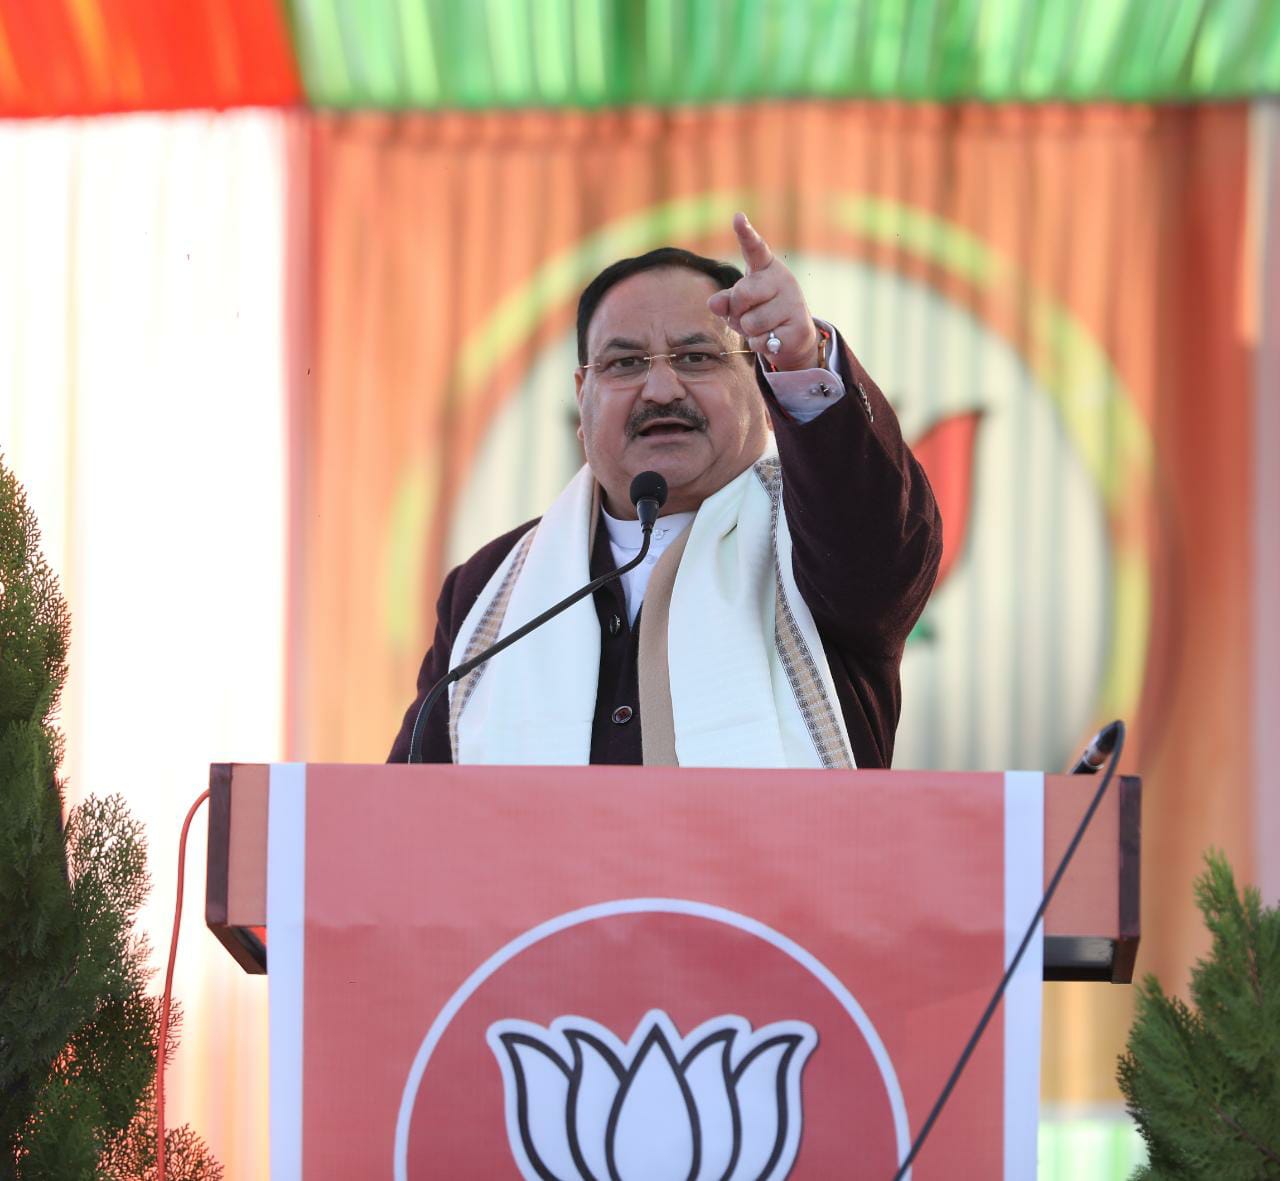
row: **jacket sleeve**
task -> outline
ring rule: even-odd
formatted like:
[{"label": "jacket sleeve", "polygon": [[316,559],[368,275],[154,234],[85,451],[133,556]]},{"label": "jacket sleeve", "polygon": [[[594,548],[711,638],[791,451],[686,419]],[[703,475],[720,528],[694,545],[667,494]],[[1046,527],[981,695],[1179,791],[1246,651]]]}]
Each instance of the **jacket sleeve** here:
[{"label": "jacket sleeve", "polygon": [[[453,569],[445,580],[437,603],[434,639],[421,665],[417,681],[417,696],[404,715],[401,727],[387,758],[388,763],[404,763],[409,761],[409,748],[413,726],[419,709],[431,687],[448,672],[448,663],[453,644],[452,626],[454,598],[461,567]],[[434,705],[431,717],[426,718],[422,746],[423,762],[446,763],[453,761],[448,731],[448,698],[446,694]]]},{"label": "jacket sleeve", "polygon": [[841,357],[847,394],[814,419],[802,424],[790,419],[771,395],[767,395],[783,469],[783,502],[793,542],[793,565],[798,586],[826,642],[849,658],[897,662],[933,587],[942,554],[942,523],[928,479],[904,441],[893,409],[847,347]]},{"label": "jacket sleeve", "polygon": [[[404,716],[401,727],[388,756],[387,762],[408,762],[411,733],[418,709],[432,686],[448,672],[454,643],[478,597],[491,577],[517,542],[537,521],[532,519],[487,544],[461,565],[452,570],[445,579],[436,606],[436,621],[433,641],[422,663],[417,679],[417,696]],[[422,747],[423,762],[452,763],[452,748],[449,740],[448,719],[449,707],[447,697],[443,697],[435,703],[430,717],[426,719]]]}]

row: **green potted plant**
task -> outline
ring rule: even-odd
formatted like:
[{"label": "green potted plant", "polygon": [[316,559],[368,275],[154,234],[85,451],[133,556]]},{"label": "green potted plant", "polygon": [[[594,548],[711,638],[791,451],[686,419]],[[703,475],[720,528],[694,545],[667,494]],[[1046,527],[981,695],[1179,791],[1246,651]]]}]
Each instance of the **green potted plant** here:
[{"label": "green potted plant", "polygon": [[1165,994],[1155,976],[1148,975],[1138,989],[1136,1016],[1117,1075],[1129,1109],[1148,1146],[1148,1163],[1136,1171],[1133,1181],[1257,1181],[1280,1178],[1280,910],[1264,908],[1256,888],[1238,894],[1231,868],[1221,854],[1209,853],[1205,872],[1195,883],[1196,900],[1213,938],[1211,954],[1193,968],[1190,986],[1191,1004]]},{"label": "green potted plant", "polygon": [[[149,889],[144,832],[119,795],[85,800],[62,821],[62,787],[58,773],[63,741],[53,722],[66,674],[70,621],[55,576],[40,554],[38,526],[15,476],[0,459],[0,1179],[10,1181],[135,1181],[156,1178],[156,1131],[153,1102],[160,1001],[149,993],[148,943],[134,931],[135,916]],[[166,1134],[167,1179],[215,1181],[223,1171],[193,1131],[184,1126]],[[175,1046],[172,1018],[167,1053]]]}]

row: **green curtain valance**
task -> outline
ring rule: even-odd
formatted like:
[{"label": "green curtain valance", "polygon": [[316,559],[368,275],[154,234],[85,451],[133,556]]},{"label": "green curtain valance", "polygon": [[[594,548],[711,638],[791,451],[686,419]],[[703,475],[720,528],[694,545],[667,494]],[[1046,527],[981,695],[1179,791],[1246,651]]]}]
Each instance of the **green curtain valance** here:
[{"label": "green curtain valance", "polygon": [[1280,0],[288,0],[296,51],[308,98],[314,106],[346,108],[430,108],[595,107],[628,104],[690,104],[799,97],[1001,101],[1185,101],[1233,98],[1280,91]]}]

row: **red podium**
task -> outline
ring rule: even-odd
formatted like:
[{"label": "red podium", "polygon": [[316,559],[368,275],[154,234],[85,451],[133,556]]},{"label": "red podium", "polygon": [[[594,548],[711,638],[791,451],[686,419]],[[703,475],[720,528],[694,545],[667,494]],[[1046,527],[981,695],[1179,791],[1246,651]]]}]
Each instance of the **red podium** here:
[{"label": "red podium", "polygon": [[[247,972],[265,972],[269,928],[272,1179],[307,1177],[648,1179],[892,1177],[993,990],[1096,786],[1096,779],[1026,773],[980,774],[688,769],[289,765],[213,767],[206,921]],[[1107,795],[1002,1005],[909,1175],[921,1178],[1033,1178],[1038,1100],[1040,979],[1130,980],[1138,937],[1139,781],[1120,778]]]}]

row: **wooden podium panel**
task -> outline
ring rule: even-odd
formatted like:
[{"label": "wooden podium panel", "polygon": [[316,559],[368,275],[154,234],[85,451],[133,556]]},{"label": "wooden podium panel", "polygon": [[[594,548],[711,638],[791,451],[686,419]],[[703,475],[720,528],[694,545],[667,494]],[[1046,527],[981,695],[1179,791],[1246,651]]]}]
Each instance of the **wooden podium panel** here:
[{"label": "wooden podium panel", "polygon": [[[1118,777],[1107,792],[1045,916],[1044,979],[1131,982],[1139,936],[1140,828],[1141,782],[1135,777]],[[216,764],[211,767],[206,909],[206,923],[247,973],[266,973],[268,764]],[[1044,875],[1048,883],[1078,826],[1099,783],[1094,776],[1045,776]],[[949,773],[894,772],[907,790],[914,776],[927,776],[931,783],[947,780]],[[794,774],[846,777],[850,790],[856,791],[860,772],[814,771]],[[376,792],[382,764],[367,767],[368,789]],[[639,767],[626,770],[641,783],[650,770]],[[420,769],[424,778],[432,776],[432,765]],[[570,773],[590,774],[588,767]],[[958,783],[967,774],[954,773]]]}]

